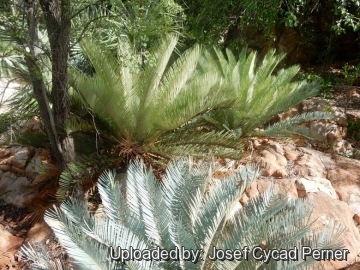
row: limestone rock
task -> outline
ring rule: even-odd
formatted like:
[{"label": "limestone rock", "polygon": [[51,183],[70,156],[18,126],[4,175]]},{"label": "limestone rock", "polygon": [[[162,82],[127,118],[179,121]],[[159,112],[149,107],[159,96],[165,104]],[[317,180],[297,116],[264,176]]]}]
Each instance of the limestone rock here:
[{"label": "limestone rock", "polygon": [[33,176],[34,179],[38,173],[44,170],[45,170],[45,166],[42,162],[42,160],[40,156],[39,151],[36,151],[35,155],[34,156],[30,161],[26,167],[25,170],[28,174]]},{"label": "limestone rock", "polygon": [[20,247],[23,243],[24,239],[13,235],[5,229],[5,227],[0,224],[0,240],[1,238],[0,245],[0,269],[19,269],[17,261],[16,261],[14,256],[16,252]]},{"label": "limestone rock", "polygon": [[12,164],[17,167],[20,168],[25,168],[26,164],[27,161],[30,155],[30,152],[28,148],[26,147],[13,147],[12,149],[11,147],[11,152],[13,155]]},{"label": "limestone rock", "polygon": [[260,157],[256,157],[254,161],[262,166],[264,170],[263,169],[263,174],[264,176],[283,177],[287,176],[286,168],[280,164],[283,164],[283,156],[280,157],[278,154],[272,153],[271,152],[267,150],[263,150],[260,154],[261,155]]},{"label": "limestone rock", "polygon": [[312,152],[305,148],[300,148],[301,152],[302,150],[302,155],[295,161],[294,165],[294,169],[299,175],[300,176],[305,178],[312,177],[324,177],[325,175],[325,166],[323,162],[319,157],[316,152]]},{"label": "limestone rock", "polygon": [[257,188],[257,183],[256,181],[252,183],[249,188],[245,191],[245,196],[246,194],[247,198],[253,198],[259,195],[259,192]]},{"label": "limestone rock", "polygon": [[285,156],[288,160],[292,160],[293,161],[297,159],[298,155],[296,153],[292,152],[285,152]]},{"label": "limestone rock", "polygon": [[44,221],[34,224],[34,226],[28,231],[27,236],[28,240],[32,242],[32,243],[41,242],[49,235],[53,232],[52,231],[45,221]]},{"label": "limestone rock", "polygon": [[328,195],[334,199],[338,199],[335,191],[331,184],[331,183],[328,179],[317,177],[312,177],[311,179],[301,178],[296,180],[295,183],[298,191],[299,197],[303,197],[307,196],[307,193],[316,193],[321,191],[322,192]]},{"label": "limestone rock", "polygon": [[298,193],[296,188],[295,183],[296,178],[280,178],[275,180],[263,179],[259,179],[254,183],[250,186],[249,191],[248,189],[240,200],[241,203],[243,204],[249,200],[265,192],[265,191],[272,183],[274,190],[275,193],[279,192],[283,192],[285,194],[290,198],[298,198]]},{"label": "limestone rock", "polygon": [[330,220],[334,220],[345,228],[340,237],[344,244],[344,249],[349,249],[350,253],[348,256],[347,261],[327,261],[321,262],[325,269],[338,269],[346,266],[356,260],[358,255],[360,254],[360,234],[353,220],[354,213],[347,204],[338,200],[334,199],[327,195],[321,192],[317,193],[309,193],[308,198],[313,206],[313,210],[311,218],[312,220],[316,220],[311,229],[315,232],[322,232],[327,223],[328,224]]},{"label": "limestone rock", "polygon": [[31,182],[25,177],[17,177],[16,180],[9,183],[8,181],[8,184],[6,192],[3,196],[4,202],[9,203],[19,207],[23,207],[25,202],[29,201],[36,195],[36,191],[35,190],[31,190],[30,185],[31,187]]},{"label": "limestone rock", "polygon": [[37,116],[33,118],[28,120],[23,123],[22,128],[22,132],[30,132],[39,131],[40,129],[40,121]]}]

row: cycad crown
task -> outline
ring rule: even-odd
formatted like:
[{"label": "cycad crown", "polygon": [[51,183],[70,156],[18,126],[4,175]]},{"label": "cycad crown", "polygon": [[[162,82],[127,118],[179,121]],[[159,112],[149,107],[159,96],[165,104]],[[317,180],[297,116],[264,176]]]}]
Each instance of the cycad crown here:
[{"label": "cycad crown", "polygon": [[[204,156],[209,155],[236,158],[241,157],[242,144],[239,135],[248,135],[256,128],[270,120],[275,114],[293,106],[315,93],[318,89],[315,84],[304,82],[291,82],[299,67],[284,68],[274,75],[274,70],[282,58],[272,51],[256,66],[256,53],[248,55],[244,49],[237,60],[229,50],[225,54],[214,48],[215,56],[197,45],[176,57],[174,53],[177,42],[177,36],[166,36],[151,52],[152,60],[136,72],[128,66],[124,57],[118,58],[92,41],[83,42],[84,51],[94,67],[95,74],[90,76],[73,69],[70,83],[84,98],[94,112],[110,124],[115,138],[121,143],[122,155],[142,156],[146,153],[167,158],[182,155]],[[272,127],[268,134],[288,133],[298,121],[329,117],[325,114],[313,113],[280,125]],[[302,129],[292,130],[301,134]],[[129,55],[135,53],[128,49]]]},{"label": "cycad crown", "polygon": [[262,132],[254,133],[254,129],[260,127],[266,123],[277,114],[286,110],[300,103],[305,99],[317,94],[319,87],[317,82],[294,81],[295,76],[299,70],[299,66],[292,66],[286,69],[278,67],[280,62],[284,58],[285,54],[276,54],[274,49],[270,51],[260,60],[255,52],[247,53],[246,47],[242,50],[238,59],[233,55],[231,51],[227,49],[225,54],[215,48],[212,53],[208,51],[204,54],[203,61],[200,61],[202,68],[222,78],[222,82],[221,87],[227,91],[228,95],[233,97],[234,103],[227,108],[220,110],[215,110],[210,112],[200,119],[199,125],[205,125],[210,126],[210,129],[223,130],[231,130],[239,136],[252,136],[250,135],[274,136],[296,134],[308,137],[315,137],[306,127],[295,125],[302,122],[315,120],[332,118],[332,114],[321,112],[313,112],[302,114],[268,127]]},{"label": "cycad crown", "polygon": [[[212,179],[214,164],[200,163],[195,164],[192,160],[172,160],[168,165],[165,177],[161,183],[156,180],[151,170],[147,170],[142,161],[134,161],[129,167],[125,187],[123,181],[116,178],[114,173],[106,172],[99,179],[98,187],[102,202],[102,208],[94,215],[88,214],[86,202],[75,199],[71,199],[63,203],[60,207],[46,213],[45,218],[72,259],[82,269],[242,269],[302,269],[315,262],[310,259],[306,261],[279,261],[271,260],[269,264],[254,260],[222,260],[212,261],[207,257],[212,254],[213,246],[219,249],[241,249],[247,246],[250,250],[257,245],[265,249],[287,249],[306,245],[318,248],[339,248],[338,238],[342,231],[332,224],[318,235],[308,235],[310,225],[309,218],[311,208],[304,200],[289,200],[283,195],[276,195],[271,187],[261,196],[251,200],[243,209],[234,208],[247,187],[259,176],[260,172],[256,166],[247,165],[226,179]],[[184,247],[188,249],[202,249],[201,259],[195,264],[190,261],[165,261],[127,260],[124,265],[121,261],[111,260],[109,248],[113,247],[116,253],[118,246],[124,249],[132,248],[141,250],[159,248],[169,250]],[[30,260],[39,261],[31,255]]]}]

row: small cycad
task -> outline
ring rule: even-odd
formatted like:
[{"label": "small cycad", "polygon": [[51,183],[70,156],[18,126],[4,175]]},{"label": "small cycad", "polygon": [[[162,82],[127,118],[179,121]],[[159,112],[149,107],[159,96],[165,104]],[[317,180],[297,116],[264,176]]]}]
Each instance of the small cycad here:
[{"label": "small cycad", "polygon": [[[280,68],[279,64],[285,55],[283,54],[276,54],[274,50],[269,51],[262,59],[258,58],[256,52],[247,53],[247,49],[245,47],[237,58],[229,49],[224,53],[217,49],[213,49],[213,53],[206,51],[200,63],[202,69],[210,73],[218,75],[222,80],[221,88],[229,96],[233,97],[234,102],[229,106],[221,110],[215,110],[211,111],[202,117],[197,119],[198,125],[207,126],[212,130],[224,130],[231,131],[239,136],[287,136],[292,134],[296,134],[311,138],[316,137],[306,127],[297,124],[307,121],[312,121],[322,119],[329,119],[333,117],[332,113],[322,112],[311,112],[302,114],[268,127],[264,125],[276,115],[300,103],[305,99],[313,96],[317,94],[319,90],[318,82],[312,82],[293,80],[301,68],[297,65],[286,68]],[[260,127],[265,129],[261,132],[255,130]]]},{"label": "small cycad", "polygon": [[[151,169],[147,169],[142,161],[133,161],[130,165],[126,179],[120,180],[113,172],[106,172],[99,178],[98,187],[103,206],[93,215],[89,215],[85,201],[72,198],[45,214],[45,219],[75,264],[82,269],[239,269],[304,269],[316,261],[310,259],[303,261],[296,260],[282,261],[271,260],[268,264],[252,258],[250,252],[248,260],[212,260],[214,248],[224,250],[242,250],[245,246],[251,251],[256,245],[265,250],[297,248],[304,246],[330,249],[339,247],[338,237],[342,231],[332,223],[318,235],[309,234],[311,223],[309,219],[312,207],[304,200],[291,200],[280,194],[275,194],[271,185],[263,195],[251,200],[242,208],[239,203],[239,199],[247,188],[261,173],[255,165],[247,165],[226,179],[213,179],[214,163],[196,162],[182,159],[171,161],[161,182],[155,179]],[[199,256],[194,256],[188,260],[130,260],[120,256],[118,247],[124,249],[153,250],[158,248],[162,250],[179,250],[179,257],[183,256],[182,247],[188,250],[200,250]],[[37,261],[36,256],[30,256],[29,260]]]}]

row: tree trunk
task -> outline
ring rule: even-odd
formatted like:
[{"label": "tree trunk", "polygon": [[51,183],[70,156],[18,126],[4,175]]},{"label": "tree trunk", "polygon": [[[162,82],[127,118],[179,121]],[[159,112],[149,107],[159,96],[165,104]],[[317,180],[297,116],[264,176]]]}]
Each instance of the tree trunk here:
[{"label": "tree trunk", "polygon": [[68,90],[68,78],[67,67],[69,48],[71,23],[70,14],[70,0],[40,0],[40,4],[43,11],[51,49],[52,75],[52,86],[51,97],[53,104],[54,122],[59,135],[59,139],[62,151],[62,157],[65,164],[72,160],[74,157],[74,146],[72,138],[66,134],[64,127],[69,115],[69,108],[70,104]]},{"label": "tree trunk", "polygon": [[25,59],[29,72],[30,77],[32,82],[34,94],[38,104],[42,120],[49,138],[50,144],[53,154],[57,161],[60,168],[64,169],[66,165],[63,157],[62,152],[60,141],[59,141],[52,112],[50,108],[45,85],[42,75],[39,63],[38,55],[40,51],[38,44],[37,25],[37,13],[36,0],[29,0],[27,3],[27,20],[29,29],[28,36],[28,51],[25,55]]},{"label": "tree trunk", "polygon": [[44,16],[51,49],[52,77],[51,99],[53,106],[53,110],[51,111],[45,85],[39,64],[38,55],[41,51],[38,46],[37,25],[37,0],[27,0],[27,6],[29,33],[29,52],[25,55],[25,60],[31,76],[35,96],[39,106],[40,114],[50,141],[51,149],[59,167],[62,171],[66,168],[66,164],[74,158],[74,146],[72,138],[66,134],[64,127],[69,114],[69,98],[67,85],[68,79],[67,66],[69,46],[71,22],[70,15],[70,0],[39,0]]}]

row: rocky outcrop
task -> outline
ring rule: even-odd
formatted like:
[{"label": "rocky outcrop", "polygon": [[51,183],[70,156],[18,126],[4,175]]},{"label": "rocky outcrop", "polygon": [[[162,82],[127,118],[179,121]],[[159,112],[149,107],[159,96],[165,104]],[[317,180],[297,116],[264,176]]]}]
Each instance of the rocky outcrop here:
[{"label": "rocky outcrop", "polygon": [[0,269],[22,269],[20,268],[19,267],[18,261],[15,257],[15,254],[20,247],[23,243],[24,239],[20,237],[15,236],[8,232],[5,227],[0,224],[0,240],[1,238],[0,245]]},{"label": "rocky outcrop", "polygon": [[314,222],[311,229],[315,232],[321,231],[332,220],[337,222],[344,229],[341,235],[341,239],[344,243],[345,248],[349,249],[350,253],[348,257],[348,261],[330,261],[322,262],[324,269],[339,269],[360,260],[360,161],[342,156],[324,153],[307,147],[300,147],[286,141],[279,141],[268,139],[254,138],[248,142],[252,145],[252,153],[241,161],[243,163],[253,162],[258,164],[263,169],[262,177],[251,185],[240,200],[240,203],[244,205],[248,200],[264,192],[271,183],[275,190],[286,194],[290,198],[306,198],[314,207],[311,218]]},{"label": "rocky outcrop", "polygon": [[31,200],[37,193],[37,189],[32,187],[45,180],[42,172],[54,167],[53,165],[49,163],[49,154],[48,150],[38,149],[31,147],[13,146],[15,147],[0,148],[0,196],[3,202],[12,204],[22,208],[25,203]]}]

